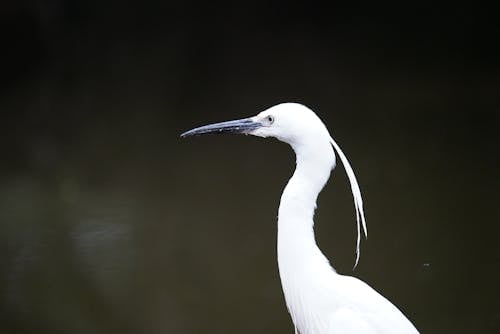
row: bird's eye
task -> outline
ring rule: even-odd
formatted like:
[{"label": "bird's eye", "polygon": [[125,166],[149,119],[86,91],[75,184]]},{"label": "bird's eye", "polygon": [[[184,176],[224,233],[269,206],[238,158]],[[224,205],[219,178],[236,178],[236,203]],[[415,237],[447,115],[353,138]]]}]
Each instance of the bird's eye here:
[{"label": "bird's eye", "polygon": [[266,118],[270,125],[271,124],[274,122],[274,117],[270,115],[269,114]]}]

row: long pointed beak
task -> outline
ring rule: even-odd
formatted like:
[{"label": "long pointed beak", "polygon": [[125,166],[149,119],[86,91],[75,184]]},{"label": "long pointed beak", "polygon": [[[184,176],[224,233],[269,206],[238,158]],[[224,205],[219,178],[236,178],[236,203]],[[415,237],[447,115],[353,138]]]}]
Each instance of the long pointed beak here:
[{"label": "long pointed beak", "polygon": [[252,118],[246,118],[242,119],[222,122],[203,126],[195,128],[185,132],[180,135],[183,138],[191,136],[196,136],[208,134],[221,134],[225,133],[234,134],[247,134],[256,129],[262,126],[262,124],[253,120]]}]

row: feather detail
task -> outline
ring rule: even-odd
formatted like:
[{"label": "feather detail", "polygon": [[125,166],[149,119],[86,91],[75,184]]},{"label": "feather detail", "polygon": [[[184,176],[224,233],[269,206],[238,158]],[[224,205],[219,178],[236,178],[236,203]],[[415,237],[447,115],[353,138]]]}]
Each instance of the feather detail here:
[{"label": "feather detail", "polygon": [[356,214],[357,228],[356,260],[353,269],[355,269],[359,261],[360,253],[361,230],[361,226],[363,227],[363,231],[366,239],[367,237],[367,231],[366,222],[364,214],[363,203],[360,188],[353,170],[347,158],[341,149],[331,136],[330,138],[330,142],[339,156],[342,162],[347,175],[350,182],[351,189],[354,201],[355,210]]}]

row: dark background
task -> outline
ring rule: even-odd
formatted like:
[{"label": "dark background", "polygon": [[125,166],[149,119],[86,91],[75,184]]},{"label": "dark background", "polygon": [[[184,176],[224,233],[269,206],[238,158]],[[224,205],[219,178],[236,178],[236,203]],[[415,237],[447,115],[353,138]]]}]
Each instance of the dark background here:
[{"label": "dark background", "polygon": [[370,238],[362,243],[361,263],[354,273],[355,220],[350,191],[342,167],[336,169],[318,204],[316,232],[319,244],[339,272],[360,277],[400,307],[423,333],[500,333],[498,225],[498,113],[500,81],[498,17],[491,8],[468,5],[409,2],[402,4],[363,4],[273,1],[209,2],[55,0],[51,1],[13,1],[0,3],[0,333],[294,333],[282,296],[275,256],[276,216],[280,193],[293,169],[294,158],[291,149],[276,141],[245,137],[209,137],[180,140],[178,134],[197,125],[253,115],[272,105],[286,101],[303,102],[319,114],[350,159],[363,190]]}]

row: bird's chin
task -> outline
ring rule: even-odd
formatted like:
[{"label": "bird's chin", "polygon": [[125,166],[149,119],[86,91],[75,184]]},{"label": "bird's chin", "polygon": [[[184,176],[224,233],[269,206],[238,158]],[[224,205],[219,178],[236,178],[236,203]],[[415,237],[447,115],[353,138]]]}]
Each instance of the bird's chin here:
[{"label": "bird's chin", "polygon": [[266,128],[257,128],[259,129],[252,130],[246,133],[249,135],[250,135],[263,138],[271,137],[272,135],[268,132]]}]

